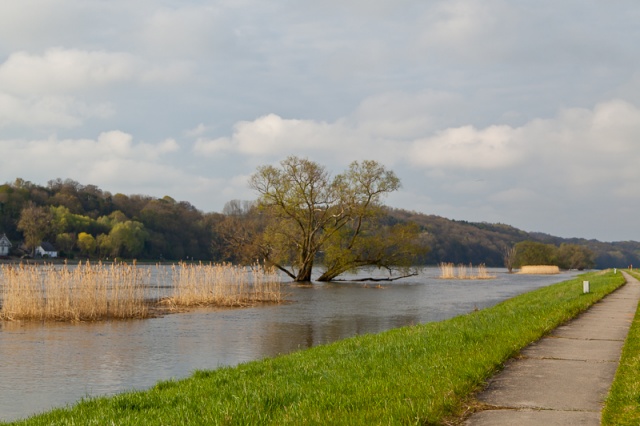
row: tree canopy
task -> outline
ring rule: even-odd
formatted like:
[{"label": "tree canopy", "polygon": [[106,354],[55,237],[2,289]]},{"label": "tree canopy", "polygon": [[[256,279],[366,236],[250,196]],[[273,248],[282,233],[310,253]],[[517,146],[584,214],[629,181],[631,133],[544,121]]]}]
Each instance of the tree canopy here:
[{"label": "tree canopy", "polygon": [[322,257],[324,272],[317,280],[328,281],[349,270],[370,265],[392,269],[399,265],[405,265],[412,260],[411,254],[419,249],[419,226],[385,226],[377,222],[383,215],[382,197],[400,188],[400,181],[394,173],[375,161],[352,162],[344,173],[331,177],[325,167],[307,159],[291,156],[280,162],[280,167],[261,166],[250,180],[250,186],[259,193],[258,208],[267,220],[260,238],[260,254],[266,261],[284,272],[296,281],[310,281],[314,263]]},{"label": "tree canopy", "polygon": [[[31,253],[42,241],[52,242],[65,257],[72,257],[76,255],[92,256],[97,252],[100,257],[119,256],[153,259],[190,259],[211,260],[213,232],[212,219],[216,214],[204,214],[187,202],[178,202],[169,196],[159,199],[148,196],[138,195],[111,194],[93,185],[83,185],[75,181],[58,179],[49,181],[47,186],[40,186],[19,178],[13,183],[0,185],[0,233],[6,233],[9,239],[16,241],[22,240]],[[26,254],[15,244],[14,254]]]},{"label": "tree canopy", "polygon": [[576,269],[581,270],[595,267],[594,254],[588,247],[575,244],[563,243],[558,247],[552,244],[548,244],[534,241],[522,241],[514,246],[515,256],[515,263],[518,267],[526,265],[556,265],[563,269]]},{"label": "tree canopy", "polygon": [[[13,244],[11,256],[21,256],[31,253],[38,240],[54,243],[61,256],[69,258],[76,256],[113,256],[113,240],[108,236],[117,224],[132,221],[143,225],[137,242],[142,241],[142,249],[130,244],[131,251],[121,244],[119,257],[136,252],[139,259],[168,260],[190,259],[251,263],[265,259],[265,253],[276,254],[276,247],[268,245],[273,236],[265,230],[273,224],[271,213],[255,201],[230,201],[220,213],[203,213],[186,201],[177,201],[171,197],[156,198],[148,195],[111,193],[92,185],[84,185],[69,179],[56,179],[43,186],[18,178],[13,182],[0,185],[0,234],[5,234]],[[504,266],[505,249],[524,241],[533,241],[554,246],[557,250],[557,263],[564,268],[582,268],[570,259],[576,254],[575,245],[588,250],[596,268],[621,267],[640,264],[640,243],[635,241],[607,242],[577,238],[566,239],[542,233],[526,232],[505,224],[452,220],[437,216],[382,206],[379,198],[375,213],[367,217],[359,229],[355,220],[349,220],[318,252],[315,260],[322,263],[328,272],[333,259],[382,259],[375,264],[385,267],[386,257],[400,252],[397,244],[374,244],[382,234],[387,242],[394,242],[392,235],[402,235],[402,227],[414,226],[420,230],[418,245],[429,245],[430,251],[421,250],[411,256],[401,255],[405,260],[410,257],[412,265],[436,265],[442,262],[484,264],[488,266]],[[347,236],[356,231],[358,236],[350,247]],[[343,267],[341,262],[335,262],[337,272]],[[95,239],[95,249],[87,236]],[[592,265],[587,255],[586,269]],[[330,279],[330,272],[322,279]],[[24,220],[19,227],[22,215]]]}]

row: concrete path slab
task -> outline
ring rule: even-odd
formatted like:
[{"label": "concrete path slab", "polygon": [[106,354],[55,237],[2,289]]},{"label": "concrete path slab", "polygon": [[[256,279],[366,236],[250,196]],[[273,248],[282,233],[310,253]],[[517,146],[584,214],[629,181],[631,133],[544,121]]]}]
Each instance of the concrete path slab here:
[{"label": "concrete path slab", "polygon": [[591,322],[583,321],[579,324],[573,324],[570,326],[560,326],[550,334],[550,337],[573,339],[611,340],[620,340],[624,341],[629,329],[629,325],[613,325],[603,324],[602,320],[601,320]]},{"label": "concrete path slab", "polygon": [[473,425],[478,426],[498,426],[502,425],[519,426],[535,426],[539,425],[552,426],[571,426],[598,425],[600,420],[600,414],[596,412],[548,410],[496,410],[475,413]]},{"label": "concrete path slab", "polygon": [[612,340],[610,344],[603,345],[600,340],[584,339],[573,339],[569,340],[565,338],[546,338],[532,344],[520,353],[521,355],[529,358],[546,359],[559,359],[604,362],[602,361],[618,362],[624,342],[623,340]]},{"label": "concrete path slab", "polygon": [[640,300],[640,282],[623,271],[627,284],[602,300],[571,322],[556,329],[551,334],[523,350],[520,357],[508,362],[502,372],[493,377],[484,391],[476,398],[490,408],[474,414],[466,420],[465,425],[479,426],[490,425],[600,425],[602,403],[614,378],[623,345]]},{"label": "concrete path slab", "polygon": [[570,360],[542,359],[519,359],[507,365],[504,371],[494,378],[484,392],[477,398],[483,403],[499,407],[542,409],[551,410],[568,410],[597,411],[600,403],[608,390],[616,370],[617,363],[613,362],[591,362]]}]

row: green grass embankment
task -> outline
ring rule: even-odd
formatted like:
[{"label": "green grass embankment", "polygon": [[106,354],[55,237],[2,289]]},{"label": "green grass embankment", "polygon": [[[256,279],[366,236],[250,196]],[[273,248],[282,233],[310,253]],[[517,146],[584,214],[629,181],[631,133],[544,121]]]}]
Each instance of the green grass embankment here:
[{"label": "green grass embankment", "polygon": [[[609,426],[640,425],[640,304],[635,315],[624,345],[619,365],[602,414],[602,425]],[[632,275],[640,280],[640,273],[633,271]]]},{"label": "green grass embankment", "polygon": [[[236,367],[197,372],[189,379],[161,382],[150,390],[82,401],[70,409],[60,409],[34,417],[20,424],[32,425],[137,424],[161,425],[188,424],[252,425],[267,424],[338,424],[352,425],[391,424],[440,424],[444,419],[461,414],[470,397],[509,358],[517,354],[520,349],[576,315],[624,283],[622,275],[592,273],[516,297],[490,308],[440,322],[416,325],[393,330],[376,335],[365,335],[279,357],[243,364]],[[582,294],[582,282],[585,278],[591,281],[591,294]]]}]

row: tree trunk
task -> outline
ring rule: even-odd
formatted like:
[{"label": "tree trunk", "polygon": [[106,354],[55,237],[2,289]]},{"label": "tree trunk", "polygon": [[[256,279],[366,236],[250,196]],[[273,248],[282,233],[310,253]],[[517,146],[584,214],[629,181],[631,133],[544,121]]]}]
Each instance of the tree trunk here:
[{"label": "tree trunk", "polygon": [[345,271],[337,272],[328,270],[323,273],[317,280],[317,281],[322,282],[326,282],[331,281],[336,277]]},{"label": "tree trunk", "polygon": [[311,282],[311,278],[313,263],[311,262],[305,262],[301,268],[298,272],[296,277],[295,280],[297,282]]}]

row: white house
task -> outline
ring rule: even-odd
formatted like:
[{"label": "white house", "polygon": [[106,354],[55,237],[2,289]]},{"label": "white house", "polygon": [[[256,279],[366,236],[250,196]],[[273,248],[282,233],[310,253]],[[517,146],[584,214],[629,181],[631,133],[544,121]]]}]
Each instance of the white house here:
[{"label": "white house", "polygon": [[48,242],[42,242],[36,249],[35,248],[36,256],[54,258],[58,256],[58,252],[52,244]]},{"label": "white house", "polygon": [[11,242],[9,240],[4,233],[0,238],[0,256],[8,256],[10,250],[12,246]]}]

